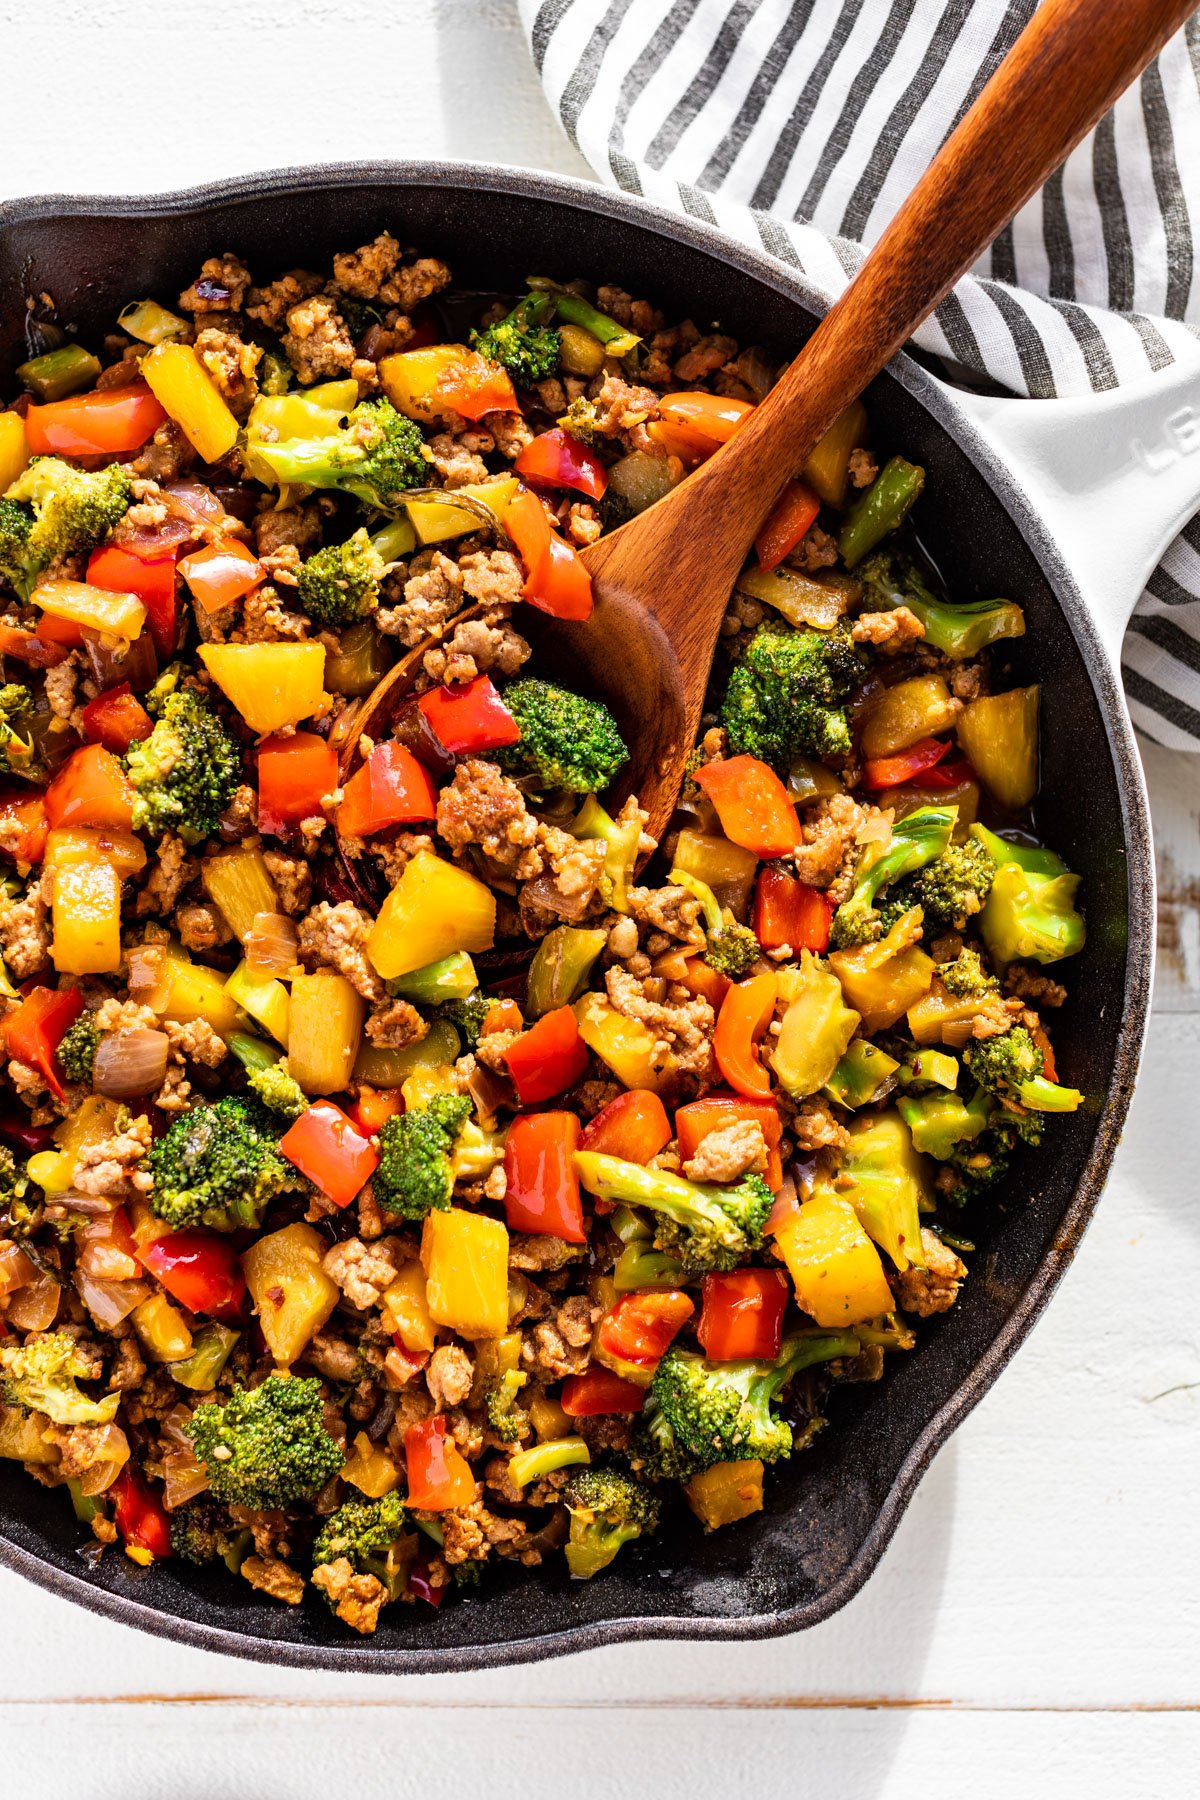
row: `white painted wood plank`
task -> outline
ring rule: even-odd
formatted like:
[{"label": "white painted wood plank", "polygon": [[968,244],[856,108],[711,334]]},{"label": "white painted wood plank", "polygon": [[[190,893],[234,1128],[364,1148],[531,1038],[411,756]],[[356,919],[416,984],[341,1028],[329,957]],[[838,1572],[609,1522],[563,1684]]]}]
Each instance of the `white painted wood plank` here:
[{"label": "white painted wood plank", "polygon": [[1177,1123],[1193,1114],[1200,1018],[1163,1015],[1157,1020],[1130,1127],[1100,1213],[1051,1310],[1002,1380],[934,1465],[876,1578],[841,1615],[805,1635],[760,1644],[623,1646],[534,1668],[400,1681],[269,1669],[152,1640],[84,1615],[6,1574],[0,1580],[0,1694],[11,1700],[153,1694],[287,1695],[311,1699],[400,1697],[425,1704],[547,1702],[796,1699],[951,1701],[960,1704],[1115,1706],[1196,1702],[1200,1627],[1200,1539],[1194,1524],[1200,1385],[1194,1298],[1200,1284],[1200,1147]]},{"label": "white painted wood plank", "polygon": [[524,1785],[523,1771],[536,1770],[535,1791],[566,1800],[639,1800],[648,1793],[670,1800],[749,1795],[820,1795],[822,1800],[945,1800],[968,1791],[973,1800],[1007,1800],[1022,1792],[1053,1800],[1192,1800],[1200,1721],[1188,1715],[1112,1714],[775,1711],[481,1710],[470,1714],[423,1707],[347,1712],[313,1707],[108,1707],[62,1710],[0,1705],[8,1791],[24,1800],[55,1800],[73,1790],[95,1800],[178,1800],[181,1794],[224,1800],[286,1794],[289,1800],[320,1800],[347,1792],[392,1800],[458,1800],[471,1791],[496,1792],[496,1771],[512,1772],[504,1787]]}]

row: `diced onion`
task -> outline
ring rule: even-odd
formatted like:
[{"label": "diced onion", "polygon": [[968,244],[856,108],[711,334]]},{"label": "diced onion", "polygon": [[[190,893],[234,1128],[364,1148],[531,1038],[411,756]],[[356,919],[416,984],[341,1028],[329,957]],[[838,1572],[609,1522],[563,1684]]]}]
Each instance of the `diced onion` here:
[{"label": "diced onion", "polygon": [[148,631],[142,631],[134,640],[107,639],[85,628],[84,641],[95,682],[103,690],[120,683],[127,683],[136,693],[149,688],[157,678],[158,664],[152,636]]},{"label": "diced onion", "polygon": [[164,1504],[168,1510],[174,1510],[208,1489],[209,1483],[206,1468],[188,1448],[166,1453],[163,1458]]},{"label": "diced onion", "polygon": [[110,1424],[97,1430],[89,1445],[89,1461],[81,1476],[81,1492],[87,1497],[106,1492],[130,1457],[130,1448],[127,1438],[119,1426]]},{"label": "diced onion", "polygon": [[140,1280],[116,1282],[104,1280],[91,1276],[81,1269],[77,1269],[74,1278],[76,1288],[94,1322],[102,1329],[109,1329],[127,1317],[150,1293],[149,1284]]},{"label": "diced onion", "polygon": [[255,915],[245,946],[248,965],[255,976],[286,976],[298,961],[298,936],[295,924],[286,914],[279,912],[261,912]]},{"label": "diced onion", "polygon": [[139,1274],[139,1266],[133,1257],[114,1240],[113,1228],[115,1213],[110,1213],[106,1218],[93,1220],[77,1234],[77,1266],[90,1275],[106,1281],[120,1281],[136,1279]]},{"label": "diced onion", "polygon": [[33,1265],[16,1243],[9,1241],[0,1242],[0,1297],[6,1297],[34,1280],[36,1273]]},{"label": "diced onion", "polygon": [[41,1331],[49,1329],[57,1315],[60,1302],[60,1285],[51,1275],[41,1274],[33,1281],[22,1286],[9,1304],[5,1316],[6,1322],[22,1331]]},{"label": "diced onion", "polygon": [[169,1050],[168,1037],[157,1029],[139,1029],[107,1033],[99,1039],[93,1067],[93,1084],[95,1091],[107,1097],[120,1100],[144,1096],[157,1091],[165,1079]]},{"label": "diced onion", "polygon": [[157,987],[162,978],[165,955],[164,945],[147,943],[129,947],[126,951],[126,959],[128,970],[128,988],[131,998],[146,993]]}]

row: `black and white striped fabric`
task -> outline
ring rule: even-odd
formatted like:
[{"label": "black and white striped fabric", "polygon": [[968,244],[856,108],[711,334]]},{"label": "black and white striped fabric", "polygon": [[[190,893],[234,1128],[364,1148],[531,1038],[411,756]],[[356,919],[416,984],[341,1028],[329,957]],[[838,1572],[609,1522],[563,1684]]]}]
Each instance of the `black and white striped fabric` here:
[{"label": "black and white striped fabric", "polygon": [[[536,68],[570,138],[603,180],[709,222],[787,262],[831,295],[840,291],[883,226],[1032,15],[1037,0],[518,0]],[[942,358],[950,377],[985,378],[1032,399],[1086,395],[1137,379],[1196,352],[1200,312],[1193,220],[1200,221],[1200,17],[1194,17],[916,335],[920,346]],[[1126,688],[1136,725],[1165,745],[1200,751],[1200,522],[1197,516],[1171,547],[1140,600],[1123,649]]]}]

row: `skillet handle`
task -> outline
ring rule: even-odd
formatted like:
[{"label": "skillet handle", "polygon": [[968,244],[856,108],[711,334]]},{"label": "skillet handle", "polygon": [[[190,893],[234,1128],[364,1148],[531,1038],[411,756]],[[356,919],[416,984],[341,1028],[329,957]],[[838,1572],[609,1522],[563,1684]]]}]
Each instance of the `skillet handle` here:
[{"label": "skillet handle", "polygon": [[1147,379],[1087,397],[1049,401],[985,396],[954,390],[951,398],[1007,465],[1048,528],[1079,587],[1115,669],[1119,668],[1121,645],[1130,615],[1161,555],[1189,518],[1200,510],[1200,348]]}]

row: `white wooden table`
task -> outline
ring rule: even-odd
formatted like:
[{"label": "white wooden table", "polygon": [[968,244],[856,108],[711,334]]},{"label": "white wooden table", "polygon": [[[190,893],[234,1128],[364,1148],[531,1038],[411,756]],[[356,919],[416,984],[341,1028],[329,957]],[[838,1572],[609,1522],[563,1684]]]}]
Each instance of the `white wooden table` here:
[{"label": "white wooden table", "polygon": [[[528,1789],[564,1795],[808,1793],[829,1800],[1036,1796],[1038,1800],[1172,1800],[1196,1794],[1200,1741],[1200,1343],[1200,1157],[1196,1079],[1200,1071],[1200,763],[1148,747],[1147,762],[1159,840],[1164,950],[1145,1070],[1104,1203],[1058,1298],[1006,1376],[937,1459],[872,1583],[838,1617],[806,1635],[762,1644],[629,1646],[513,1671],[398,1681],[265,1669],[156,1641],[91,1617],[0,1571],[0,1796],[93,1800],[314,1800],[338,1793],[429,1800]],[[0,192],[154,190],[288,162],[430,153],[494,159],[587,174],[543,103],[508,0],[216,0],[188,7],[133,0],[0,0]]]}]

